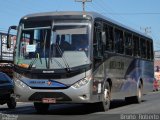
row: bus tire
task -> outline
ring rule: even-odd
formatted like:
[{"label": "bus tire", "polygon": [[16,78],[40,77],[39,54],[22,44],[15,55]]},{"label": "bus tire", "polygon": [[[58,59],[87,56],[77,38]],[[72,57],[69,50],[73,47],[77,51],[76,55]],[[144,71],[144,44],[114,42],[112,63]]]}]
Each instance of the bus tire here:
[{"label": "bus tire", "polygon": [[103,90],[102,100],[103,101],[99,103],[100,111],[108,111],[110,107],[111,93],[111,91],[110,86],[108,82],[105,82]]},{"label": "bus tire", "polygon": [[142,99],[142,88],[143,88],[141,83],[140,83],[137,89],[137,94],[134,98],[134,103],[141,103]]},{"label": "bus tire", "polygon": [[34,106],[37,112],[37,113],[42,114],[43,114],[47,113],[49,108],[49,104],[42,103],[34,102]]},{"label": "bus tire", "polygon": [[7,103],[8,108],[11,109],[15,109],[16,107],[16,103],[15,98],[11,97]]}]

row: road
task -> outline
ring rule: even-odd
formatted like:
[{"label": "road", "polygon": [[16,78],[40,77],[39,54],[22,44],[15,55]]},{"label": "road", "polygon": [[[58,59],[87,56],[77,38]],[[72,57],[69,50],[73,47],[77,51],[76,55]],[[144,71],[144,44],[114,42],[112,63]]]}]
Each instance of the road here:
[{"label": "road", "polygon": [[[18,116],[18,120],[36,120],[34,119],[43,120],[61,120],[65,119],[74,120],[98,120],[96,119],[103,120],[107,120],[106,118],[112,119],[112,120],[116,119],[120,119],[120,115],[125,114],[146,114],[144,113],[159,114],[160,112],[160,103],[159,105],[160,99],[160,93],[159,91],[157,92],[152,92],[147,95],[144,96],[141,104],[135,104],[133,103],[129,104],[124,101],[125,100],[120,100],[112,101],[110,110],[106,112],[102,112],[98,111],[92,107],[92,108],[89,109],[86,105],[76,104],[72,105],[64,104],[55,105],[51,105],[48,113],[44,115],[37,114],[32,103],[18,103],[17,108],[14,110],[9,110],[6,105],[4,105],[0,106],[0,113],[10,115],[16,115]],[[160,118],[160,114],[158,117]]]}]

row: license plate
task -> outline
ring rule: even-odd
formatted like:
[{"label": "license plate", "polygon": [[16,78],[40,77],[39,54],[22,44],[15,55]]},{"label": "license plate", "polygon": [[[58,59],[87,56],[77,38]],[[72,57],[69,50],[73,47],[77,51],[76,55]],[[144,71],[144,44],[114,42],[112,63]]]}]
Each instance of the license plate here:
[{"label": "license plate", "polygon": [[43,98],[42,101],[44,103],[56,103],[56,99],[54,98]]}]

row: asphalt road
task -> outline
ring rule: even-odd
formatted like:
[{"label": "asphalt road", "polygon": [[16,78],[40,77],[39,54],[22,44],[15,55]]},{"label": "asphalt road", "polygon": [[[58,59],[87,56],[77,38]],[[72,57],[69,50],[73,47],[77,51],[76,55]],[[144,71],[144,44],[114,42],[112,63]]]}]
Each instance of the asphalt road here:
[{"label": "asphalt road", "polygon": [[[124,100],[120,100],[112,101],[110,110],[106,112],[101,112],[97,110],[93,107],[87,107],[86,105],[80,104],[65,104],[51,105],[48,113],[43,115],[37,114],[32,103],[18,103],[17,108],[13,110],[8,109],[6,105],[1,105],[0,108],[0,112],[1,116],[4,115],[5,115],[12,118],[13,117],[18,118],[18,120],[62,120],[66,119],[71,120],[109,120],[128,119],[121,115],[127,114],[128,115],[136,115],[134,116],[129,116],[131,120],[137,119],[138,115],[143,114],[159,115],[154,118],[155,119],[160,119],[160,93],[159,91],[157,92],[152,92],[144,96],[143,99],[142,103],[138,104],[130,103],[130,104],[125,102]],[[0,117],[0,119],[3,119],[3,117]]]}]

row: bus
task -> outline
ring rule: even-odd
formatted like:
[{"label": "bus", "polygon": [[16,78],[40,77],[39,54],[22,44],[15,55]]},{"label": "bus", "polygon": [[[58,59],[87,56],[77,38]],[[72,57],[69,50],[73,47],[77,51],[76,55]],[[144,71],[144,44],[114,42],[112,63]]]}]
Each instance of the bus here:
[{"label": "bus", "polygon": [[[130,100],[137,103],[141,103],[142,96],[148,92],[153,90],[154,71],[153,58],[153,43],[152,38],[106,17],[94,12],[48,12],[46,13],[29,14],[21,18],[18,26],[11,26],[9,30],[13,29],[17,29],[17,36],[14,59],[14,83],[15,81],[14,96],[17,101],[26,102],[34,102],[35,109],[39,112],[47,111],[50,104],[63,103],[84,103],[94,105],[99,109],[106,112],[110,106],[110,102],[115,99],[121,99]],[[10,45],[10,41],[8,38],[8,48]]]}]

